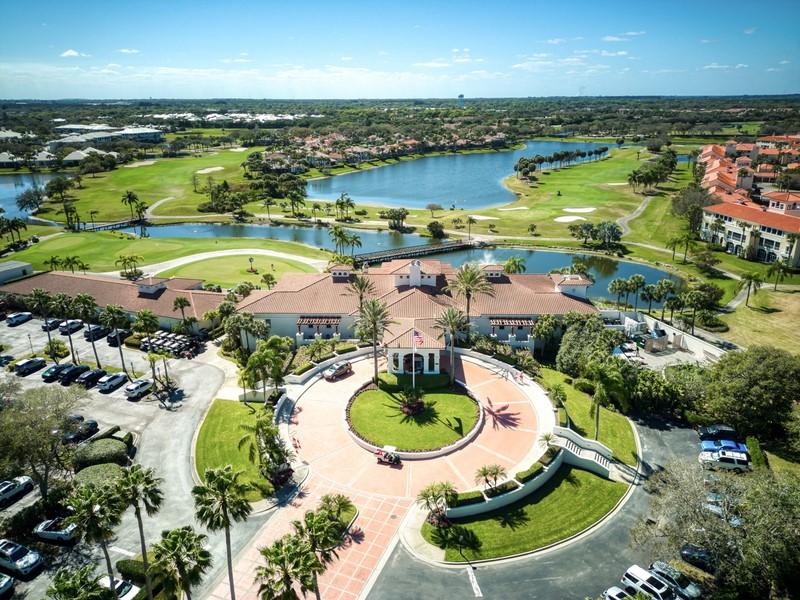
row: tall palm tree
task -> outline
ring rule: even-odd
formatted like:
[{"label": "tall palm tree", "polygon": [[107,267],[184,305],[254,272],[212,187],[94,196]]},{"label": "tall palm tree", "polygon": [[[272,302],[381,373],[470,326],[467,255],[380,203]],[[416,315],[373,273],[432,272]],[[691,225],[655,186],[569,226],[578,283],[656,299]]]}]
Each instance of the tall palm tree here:
[{"label": "tall palm tree", "polygon": [[746,288],[747,293],[746,296],[746,306],[749,306],[749,299],[751,290],[755,296],[763,283],[763,279],[760,273],[754,272],[749,272],[742,275],[739,284],[739,289]]},{"label": "tall palm tree", "polygon": [[695,332],[695,323],[697,310],[705,304],[706,300],[705,295],[698,290],[691,290],[681,295],[684,306],[688,307],[692,309],[691,332],[693,336]]},{"label": "tall palm tree", "polygon": [[[142,309],[136,313],[133,325],[133,330],[147,335],[148,342],[151,336],[159,329],[159,323],[158,318],[150,309]],[[154,385],[156,382],[155,361],[149,352],[148,357],[151,367]]]},{"label": "tall palm tree", "polygon": [[662,306],[661,319],[663,321],[667,302],[674,293],[676,289],[675,280],[665,278],[660,280],[657,285],[658,289],[658,300],[663,302]]},{"label": "tall palm tree", "polygon": [[[124,506],[120,499],[111,486],[98,487],[93,484],[79,485],[68,499],[68,505],[73,509],[73,514],[68,518],[68,522],[76,524],[84,540],[89,543],[96,543],[100,545],[105,559],[109,583],[113,582],[114,572],[108,549],[108,543],[114,535],[113,529],[119,525]],[[114,585],[110,585],[115,599],[117,595]]]},{"label": "tall palm tree", "polygon": [[471,241],[471,226],[477,223],[476,219],[470,215],[468,215],[466,219],[466,221],[468,229],[468,241]]},{"label": "tall palm tree", "polygon": [[259,551],[267,564],[258,567],[256,571],[256,579],[259,583],[259,597],[263,600],[294,600],[299,598],[294,588],[295,584],[299,586],[301,594],[305,595],[307,591],[316,591],[316,575],[323,571],[323,567],[318,558],[307,543],[296,536],[288,534],[269,545]]},{"label": "tall palm tree", "polygon": [[[51,311],[59,317],[66,320],[74,317],[74,306],[72,298],[63,293],[59,293],[52,297]],[[74,348],[71,331],[68,328],[67,333],[70,347],[72,362],[78,365]]]},{"label": "tall palm tree", "polygon": [[363,308],[365,298],[376,293],[376,289],[374,284],[370,278],[364,274],[360,273],[356,273],[348,285],[347,290],[348,294],[358,297],[359,311]]},{"label": "tall palm tree", "polygon": [[185,313],[185,309],[191,306],[190,300],[184,296],[177,296],[173,302],[173,312],[177,310],[181,311],[181,320],[185,322],[186,318]]},{"label": "tall palm tree", "polygon": [[361,336],[371,340],[373,352],[374,374],[373,380],[377,385],[378,379],[378,354],[377,350],[378,342],[382,339],[384,334],[389,327],[396,322],[391,319],[388,309],[385,303],[378,299],[368,299],[362,306],[356,324]]},{"label": "tall palm tree", "polygon": [[615,278],[609,283],[608,288],[608,292],[615,295],[617,298],[617,308],[619,311],[622,295],[626,294],[627,286],[627,281],[623,278]]},{"label": "tall palm tree", "polygon": [[354,255],[355,248],[361,248],[363,245],[361,240],[361,236],[356,233],[347,236],[347,243],[351,249],[351,259]]},{"label": "tall palm tree", "polygon": [[646,284],[646,279],[640,274],[634,274],[628,279],[628,283],[634,296],[634,311],[635,313],[638,309],[639,290]]},{"label": "tall palm tree", "polygon": [[205,549],[207,536],[195,532],[191,525],[163,532],[161,540],[152,546],[153,557],[154,561],[150,568],[151,574],[160,578],[166,595],[171,598],[178,598],[182,592],[187,600],[191,600],[191,589],[200,583],[203,574],[211,567],[212,561],[210,552]]},{"label": "tall palm tree", "polygon": [[587,367],[587,376],[595,383],[595,391],[592,397],[592,401],[590,413],[595,418],[595,428],[594,439],[597,440],[599,435],[599,428],[600,414],[602,407],[607,406],[615,400],[620,400],[624,392],[624,381],[618,368],[606,361],[599,361],[595,360],[590,362]]},{"label": "tall palm tree", "polygon": [[123,205],[127,205],[130,211],[131,219],[132,221],[134,218],[134,209],[136,204],[139,200],[137,194],[132,191],[126,191],[123,195],[121,201]]},{"label": "tall palm tree", "polygon": [[791,272],[790,268],[787,262],[783,260],[777,260],[768,267],[767,276],[770,277],[774,276],[775,278],[774,290],[777,291],[777,287],[779,282],[783,281],[786,276]]},{"label": "tall palm tree", "polygon": [[533,328],[533,333],[536,340],[542,340],[543,344],[542,352],[544,355],[550,341],[556,334],[559,324],[555,317],[552,315],[545,314],[538,317]]},{"label": "tall palm tree", "polygon": [[675,256],[677,248],[683,244],[683,235],[676,235],[669,239],[665,245],[667,249],[672,250],[672,261],[675,262]]},{"label": "tall palm tree", "polygon": [[46,592],[48,600],[104,600],[107,596],[107,592],[99,585],[99,578],[95,573],[95,566],[91,563],[73,570],[67,567],[62,567],[56,572]]},{"label": "tall palm tree", "polygon": [[133,507],[138,527],[142,560],[145,573],[146,585],[149,600],[153,600],[153,594],[151,577],[149,571],[149,560],[147,552],[147,546],[144,533],[142,515],[142,507],[149,517],[156,514],[160,508],[163,501],[163,494],[159,486],[162,480],[156,476],[154,470],[150,468],[143,468],[140,464],[135,464],[125,470],[121,479],[117,485],[117,492],[121,501],[125,507]]},{"label": "tall palm tree", "polygon": [[524,273],[526,270],[526,264],[524,260],[521,256],[511,256],[504,264],[504,271],[509,274],[513,274]]},{"label": "tall palm tree", "polygon": [[[309,549],[315,554],[322,568],[320,571],[337,556],[335,548],[341,541],[341,530],[339,522],[333,519],[330,514],[323,511],[316,512],[308,510],[304,515],[302,521],[296,520],[291,523],[297,537],[308,545]],[[319,598],[318,572],[315,570],[311,573],[314,580],[314,588],[317,598]]]},{"label": "tall palm tree", "polygon": [[435,322],[434,328],[442,332],[438,337],[448,336],[450,343],[450,382],[452,386],[455,381],[455,344],[460,333],[468,329],[470,324],[465,314],[460,310],[454,307],[448,307],[439,316]]},{"label": "tall palm tree", "polygon": [[99,320],[102,325],[110,330],[114,331],[120,358],[121,367],[124,373],[128,376],[123,351],[123,340],[120,340],[119,331],[128,327],[130,322],[127,312],[119,305],[110,304],[106,306],[105,310],[100,314]]},{"label": "tall palm tree", "polygon": [[203,477],[205,485],[195,486],[192,491],[196,508],[196,516],[199,522],[211,531],[217,531],[224,528],[225,536],[230,596],[231,600],[235,600],[235,584],[233,574],[232,554],[230,534],[230,528],[232,523],[246,520],[253,509],[246,498],[246,493],[251,487],[239,481],[242,471],[234,471],[231,464],[219,469],[206,469]]},{"label": "tall palm tree", "polygon": [[485,275],[479,266],[474,263],[465,263],[458,271],[454,279],[447,284],[445,290],[457,296],[461,296],[465,299],[467,320],[470,316],[471,299],[478,294],[484,294],[490,296],[494,296],[494,290],[492,284],[486,279]]},{"label": "tall palm tree", "polygon": [[[73,303],[75,314],[85,322],[89,324],[96,324],[98,319],[98,307],[94,297],[85,293],[80,293],[74,298]],[[102,367],[96,347],[94,335],[90,340],[96,362],[97,369],[101,369]]]},{"label": "tall palm tree", "polygon": [[660,297],[659,292],[658,286],[653,284],[649,284],[644,286],[641,293],[641,297],[643,301],[648,302],[648,314],[652,313],[652,305],[653,301],[658,301]]},{"label": "tall palm tree", "polygon": [[[33,311],[37,313],[46,321],[51,313],[52,296],[48,292],[41,288],[34,288],[28,298],[28,304]],[[52,342],[51,332],[48,326],[46,330],[48,341],[48,348],[50,348],[51,356],[55,363],[58,363],[58,358],[55,353]]]},{"label": "tall palm tree", "polygon": [[476,472],[475,479],[476,484],[483,482],[488,487],[496,488],[498,479],[505,477],[507,473],[505,468],[498,464],[482,465]]}]

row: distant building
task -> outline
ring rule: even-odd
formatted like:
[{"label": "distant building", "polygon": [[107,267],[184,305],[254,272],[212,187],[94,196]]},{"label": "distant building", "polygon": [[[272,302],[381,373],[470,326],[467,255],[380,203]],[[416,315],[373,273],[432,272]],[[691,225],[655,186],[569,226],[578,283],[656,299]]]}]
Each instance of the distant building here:
[{"label": "distant building", "polygon": [[[121,129],[116,129],[105,126],[89,126],[70,125],[62,127],[72,128],[64,131],[71,131],[78,127],[84,127],[88,128],[55,140],[48,141],[48,147],[51,151],[60,146],[79,146],[85,144],[99,144],[111,142],[120,139],[142,142],[159,142],[163,140],[163,132],[158,129],[147,127],[128,127]],[[60,130],[61,126],[55,129]]]},{"label": "distant building", "polygon": [[0,283],[4,283],[22,278],[31,275],[33,272],[32,265],[29,263],[13,260],[0,262]]},{"label": "distant building", "polygon": [[458,104],[459,108],[463,109],[465,106],[464,96],[463,94],[459,94],[458,99]]}]

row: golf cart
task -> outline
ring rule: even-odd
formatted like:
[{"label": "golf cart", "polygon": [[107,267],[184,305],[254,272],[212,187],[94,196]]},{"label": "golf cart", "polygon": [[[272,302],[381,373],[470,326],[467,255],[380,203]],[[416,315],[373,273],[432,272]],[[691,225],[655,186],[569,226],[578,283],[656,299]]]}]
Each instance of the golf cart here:
[{"label": "golf cart", "polygon": [[376,450],[376,454],[377,462],[381,464],[396,465],[400,464],[401,460],[396,451],[396,447],[387,445],[380,449]]}]

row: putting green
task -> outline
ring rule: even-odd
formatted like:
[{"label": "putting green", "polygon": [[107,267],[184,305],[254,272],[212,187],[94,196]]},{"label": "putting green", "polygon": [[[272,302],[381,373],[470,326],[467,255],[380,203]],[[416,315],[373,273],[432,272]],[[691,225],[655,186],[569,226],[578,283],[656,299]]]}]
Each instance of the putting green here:
[{"label": "putting green", "polygon": [[201,279],[209,283],[217,284],[225,288],[231,288],[244,281],[265,287],[261,277],[268,273],[273,275],[277,282],[286,272],[317,272],[314,268],[306,264],[290,260],[269,256],[253,255],[252,272],[248,254],[241,254],[207,259],[194,262],[159,273],[163,277],[183,277],[193,279]]}]

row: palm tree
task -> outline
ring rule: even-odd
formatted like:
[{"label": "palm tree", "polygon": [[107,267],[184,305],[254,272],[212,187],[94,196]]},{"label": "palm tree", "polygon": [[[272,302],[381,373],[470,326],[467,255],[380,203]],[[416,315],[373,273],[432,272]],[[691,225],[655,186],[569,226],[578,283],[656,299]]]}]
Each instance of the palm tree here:
[{"label": "palm tree", "polygon": [[460,333],[468,329],[470,324],[464,312],[454,307],[447,307],[439,316],[435,322],[434,328],[441,331],[439,338],[445,336],[449,337],[450,343],[450,382],[452,386],[455,381],[455,344]]},{"label": "palm tree", "polygon": [[466,315],[468,320],[470,316],[471,299],[478,294],[483,294],[494,297],[494,290],[492,284],[486,279],[485,275],[479,266],[474,263],[465,263],[458,271],[454,279],[447,284],[445,290],[455,295],[464,297],[466,304]]},{"label": "palm tree", "polygon": [[53,255],[43,263],[49,267],[51,271],[55,271],[61,266],[62,262],[61,258]]},{"label": "palm tree", "polygon": [[132,221],[134,218],[134,208],[136,204],[139,200],[135,192],[130,191],[126,191],[123,195],[121,201],[123,205],[127,205],[130,211],[131,219]]},{"label": "palm tree", "polygon": [[[304,542],[315,555],[321,566],[320,573],[336,556],[335,548],[340,542],[342,533],[339,522],[324,511],[307,511],[304,515],[302,521],[296,520],[291,523],[297,537]],[[318,573],[315,569],[312,573],[314,581],[314,591],[319,599]]]},{"label": "palm tree", "polygon": [[351,259],[354,255],[355,248],[360,248],[363,246],[360,235],[354,233],[347,236],[347,243],[351,249]]},{"label": "palm tree", "polygon": [[100,315],[99,320],[102,325],[110,330],[114,331],[120,357],[120,361],[123,372],[128,376],[122,347],[123,343],[119,336],[119,331],[128,327],[130,322],[128,315],[122,307],[118,305],[111,304],[106,306],[105,310]]},{"label": "palm tree", "polygon": [[[73,509],[73,514],[68,518],[68,522],[76,524],[85,542],[99,544],[104,554],[109,582],[113,582],[114,572],[108,549],[108,543],[114,534],[113,529],[119,525],[124,506],[120,499],[111,486],[98,487],[93,484],[79,485],[68,499],[68,505]],[[117,595],[114,585],[110,585],[115,599]]]},{"label": "palm tree", "polygon": [[326,512],[331,515],[337,520],[341,519],[342,514],[353,511],[355,507],[350,498],[342,494],[325,494],[320,500],[319,509]]},{"label": "palm tree", "polygon": [[622,295],[626,293],[627,287],[627,281],[623,278],[615,278],[609,283],[608,288],[608,292],[617,296],[617,309],[620,310],[620,304]]},{"label": "palm tree", "polygon": [[279,468],[292,458],[292,453],[283,440],[278,427],[273,420],[273,411],[266,407],[256,415],[255,424],[243,423],[238,427],[245,433],[236,445],[239,450],[247,447],[248,461],[257,466],[260,476],[270,481],[273,479]]},{"label": "palm tree", "polygon": [[749,306],[749,299],[751,290],[755,296],[763,283],[763,277],[758,272],[749,272],[742,275],[738,286],[740,290],[746,287],[747,292],[746,297],[746,306]]},{"label": "palm tree", "polygon": [[504,264],[504,271],[509,274],[515,274],[524,273],[526,270],[526,264],[524,260],[521,256],[511,256]]},{"label": "palm tree", "polygon": [[62,567],[56,572],[46,593],[49,600],[104,600],[107,596],[107,592],[99,585],[99,578],[94,572],[96,567],[92,564],[88,564],[73,570],[67,567]]},{"label": "palm tree", "polygon": [[476,219],[470,215],[466,217],[466,221],[468,228],[468,241],[471,241],[471,226],[477,223]]},{"label": "palm tree", "polygon": [[697,310],[705,304],[706,300],[705,295],[698,290],[692,290],[682,294],[682,299],[683,305],[692,309],[692,317],[691,332],[694,336],[695,328],[695,322]]},{"label": "palm tree", "polygon": [[259,551],[267,564],[257,567],[255,580],[259,582],[259,597],[263,600],[294,600],[299,598],[294,589],[295,584],[299,585],[300,591],[304,596],[307,591],[316,591],[316,576],[323,571],[323,567],[318,558],[307,543],[296,536],[288,534],[269,545]]},{"label": "palm tree", "polygon": [[[78,318],[89,324],[96,324],[98,319],[98,307],[94,298],[90,294],[80,293],[74,298],[73,303],[75,314]],[[94,335],[90,340],[98,369],[103,369],[96,348]]]},{"label": "palm tree", "polygon": [[[664,304],[665,308],[670,310],[670,323],[672,323],[675,310],[681,311],[684,306],[683,298],[680,296],[672,296],[667,298]],[[663,309],[662,311],[662,321],[663,319]]]},{"label": "palm tree", "polygon": [[777,287],[779,282],[783,281],[786,276],[791,272],[790,268],[787,262],[783,260],[777,260],[768,267],[767,276],[770,277],[774,276],[775,278],[774,290],[777,291]]},{"label": "palm tree", "polygon": [[185,322],[186,318],[185,313],[185,309],[191,306],[190,300],[184,296],[177,296],[173,302],[173,312],[180,309],[181,315],[181,320]]},{"label": "palm tree", "polygon": [[329,236],[334,243],[335,247],[335,253],[338,255],[343,255],[348,235],[345,229],[339,225],[333,225],[329,231]]},{"label": "palm tree", "polygon": [[669,239],[665,245],[667,249],[672,250],[672,261],[675,262],[675,256],[677,248],[681,246],[683,242],[683,235],[676,235]]},{"label": "palm tree", "polygon": [[542,354],[545,352],[551,339],[555,336],[558,326],[558,322],[553,315],[545,314],[538,317],[534,325],[533,330],[534,338],[543,341]]},{"label": "palm tree", "polygon": [[376,290],[375,285],[369,277],[361,273],[356,273],[347,288],[347,292],[351,295],[358,297],[359,311],[363,308],[364,301],[367,297],[375,294]]},{"label": "palm tree", "polygon": [[159,486],[162,480],[155,476],[154,470],[150,468],[143,468],[140,464],[135,464],[125,470],[122,477],[116,487],[121,501],[125,507],[133,507],[138,526],[141,554],[145,573],[146,587],[149,600],[153,600],[152,584],[149,569],[147,549],[143,526],[142,511],[142,506],[149,517],[156,514],[160,508],[163,500],[163,494]]},{"label": "palm tree", "polygon": [[448,505],[452,504],[453,499],[457,497],[457,492],[452,484],[448,481],[442,482],[433,482],[421,490],[418,494],[416,498],[417,503],[425,507],[431,513],[437,516],[442,516],[445,512]]},{"label": "palm tree", "polygon": [[232,553],[230,535],[230,528],[232,523],[246,520],[253,509],[246,498],[246,493],[251,487],[239,481],[242,471],[234,471],[232,465],[227,465],[223,468],[217,469],[206,469],[203,477],[205,485],[195,486],[192,491],[196,508],[196,516],[199,522],[211,531],[218,531],[224,528],[226,546],[228,573],[231,600],[235,600],[235,584],[233,574]]},{"label": "palm tree", "polygon": [[267,287],[267,290],[270,290],[276,285],[277,281],[275,277],[272,273],[264,273],[261,278],[262,283]]},{"label": "palm tree", "polygon": [[[59,293],[52,297],[51,309],[54,314],[63,319],[69,319],[73,317],[75,312],[72,298],[63,293]],[[67,332],[70,348],[72,361],[74,363],[78,365],[73,343],[71,330],[69,328]]]},{"label": "palm tree", "polygon": [[374,376],[373,380],[377,385],[378,379],[378,357],[377,346],[387,329],[396,322],[391,319],[388,309],[385,303],[378,299],[370,299],[365,301],[359,312],[359,316],[356,323],[361,336],[371,340],[373,352],[374,372]]},{"label": "palm tree", "polygon": [[676,288],[675,282],[671,279],[660,279],[657,285],[658,291],[658,301],[663,301],[662,307],[661,318],[662,322],[664,319],[664,314],[667,302],[675,292]]},{"label": "palm tree", "polygon": [[642,300],[648,302],[648,314],[652,313],[652,305],[653,301],[658,301],[660,297],[659,292],[658,286],[653,284],[649,284],[644,286],[642,290],[641,296]]},{"label": "palm tree", "polygon": [[591,361],[586,369],[588,377],[595,383],[595,391],[592,397],[592,403],[590,413],[595,419],[595,428],[594,439],[597,440],[599,436],[599,422],[601,409],[622,397],[624,388],[624,381],[618,368],[609,362]]},{"label": "palm tree", "polygon": [[506,469],[498,464],[482,465],[476,472],[475,477],[475,483],[477,484],[483,482],[485,486],[495,488],[498,480],[506,476]]},{"label": "palm tree", "polygon": [[74,273],[76,268],[81,262],[79,257],[75,256],[66,256],[61,261],[61,265],[64,269],[69,268],[72,273]]},{"label": "palm tree", "polygon": [[151,574],[160,578],[167,597],[177,598],[182,591],[187,600],[191,600],[191,589],[200,583],[203,574],[211,567],[212,561],[210,552],[205,549],[207,536],[195,532],[191,526],[184,527],[162,532],[161,540],[153,545],[152,549],[154,561],[150,568]]},{"label": "palm tree", "polygon": [[[142,309],[136,313],[133,325],[133,330],[147,335],[148,342],[151,336],[159,329],[159,323],[158,318],[150,309]],[[155,361],[150,353],[148,353],[148,358],[150,362],[154,385],[156,382]]]},{"label": "palm tree", "polygon": [[634,309],[635,313],[638,309],[638,299],[639,291],[646,283],[646,279],[640,274],[634,274],[628,279],[628,283],[634,296],[634,300],[635,304]]},{"label": "palm tree", "polygon": [[[43,320],[47,320],[51,312],[52,297],[48,292],[40,288],[34,288],[28,298],[28,304],[32,310],[40,315]],[[51,359],[58,364],[58,358],[54,351],[50,329],[49,326],[46,330],[48,341],[48,347],[51,351]]]}]

